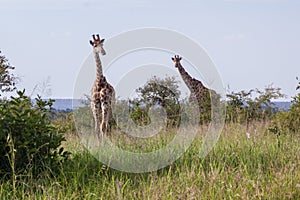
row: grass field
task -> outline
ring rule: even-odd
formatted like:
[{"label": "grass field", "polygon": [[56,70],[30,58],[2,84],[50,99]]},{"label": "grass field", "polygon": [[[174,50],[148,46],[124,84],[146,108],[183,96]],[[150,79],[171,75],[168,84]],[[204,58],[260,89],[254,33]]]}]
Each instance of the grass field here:
[{"label": "grass field", "polygon": [[24,176],[19,176],[12,180],[0,180],[0,199],[300,199],[300,134],[277,136],[267,131],[267,124],[256,122],[247,127],[240,124],[226,124],[218,142],[211,152],[205,158],[199,158],[199,151],[201,147],[201,136],[197,137],[185,154],[169,166],[154,172],[135,174],[122,172],[106,167],[91,156],[80,143],[79,139],[73,134],[67,134],[64,145],[66,149],[72,152],[71,158],[61,166],[58,172],[52,174],[48,172],[40,175],[40,177]]}]

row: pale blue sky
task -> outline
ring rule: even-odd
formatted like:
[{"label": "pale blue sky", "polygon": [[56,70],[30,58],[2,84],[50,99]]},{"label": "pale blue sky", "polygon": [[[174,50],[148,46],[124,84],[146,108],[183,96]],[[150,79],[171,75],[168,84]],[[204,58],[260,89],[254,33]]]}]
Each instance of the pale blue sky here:
[{"label": "pale blue sky", "polygon": [[[172,0],[109,0],[105,1],[99,0],[0,0],[0,17],[1,21],[0,40],[0,49],[3,53],[16,68],[15,73],[22,78],[18,88],[26,88],[29,94],[35,86],[50,77],[51,92],[50,97],[55,98],[68,98],[72,97],[76,78],[82,64],[92,50],[88,42],[92,33],[98,33],[106,39],[125,31],[145,27],[152,27],[165,28],[177,31],[191,38],[204,47],[216,66],[222,77],[225,86],[229,85],[231,90],[237,91],[264,87],[272,83],[277,87],[282,87],[282,92],[290,96],[295,95],[296,76],[300,76],[300,1],[296,0],[191,0],[184,1]],[[170,67],[174,64],[170,61]]]}]

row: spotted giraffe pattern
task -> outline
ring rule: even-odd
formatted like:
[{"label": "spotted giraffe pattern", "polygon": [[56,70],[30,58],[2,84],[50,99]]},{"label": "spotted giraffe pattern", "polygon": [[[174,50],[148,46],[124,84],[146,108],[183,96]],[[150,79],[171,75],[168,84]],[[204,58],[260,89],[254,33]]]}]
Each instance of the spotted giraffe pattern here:
[{"label": "spotted giraffe pattern", "polygon": [[211,98],[210,100],[211,95],[217,95],[216,92],[205,87],[202,82],[192,77],[187,73],[183,67],[180,62],[182,58],[180,56],[176,55],[175,56],[171,58],[175,64],[175,66],[178,70],[183,80],[190,91],[190,94],[189,101],[193,103],[197,103],[197,105],[199,105],[200,112],[205,110],[204,109],[208,107],[209,107],[210,110],[211,104]]},{"label": "spotted giraffe pattern", "polygon": [[108,83],[103,73],[102,65],[99,54],[103,55],[107,54],[106,53],[103,47],[104,38],[101,41],[99,35],[93,35],[93,41],[90,41],[90,43],[93,47],[93,51],[96,64],[96,79],[93,85],[91,93],[91,109],[94,117],[95,129],[96,134],[102,139],[104,134],[108,134],[107,133],[109,127],[109,123],[112,121],[112,105],[115,100],[115,91],[112,85]]}]

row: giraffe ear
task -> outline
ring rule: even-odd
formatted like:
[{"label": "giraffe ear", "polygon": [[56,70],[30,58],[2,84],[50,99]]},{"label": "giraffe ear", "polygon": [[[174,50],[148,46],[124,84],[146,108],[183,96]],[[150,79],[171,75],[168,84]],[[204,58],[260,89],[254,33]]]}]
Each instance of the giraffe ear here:
[{"label": "giraffe ear", "polygon": [[171,57],[172,61],[176,62],[175,61],[175,58],[172,57],[172,59]]},{"label": "giraffe ear", "polygon": [[93,40],[92,42],[91,40],[89,41],[92,46],[94,46]]},{"label": "giraffe ear", "polygon": [[106,39],[102,39],[101,38],[100,43],[103,43],[105,40]]},{"label": "giraffe ear", "polygon": [[178,59],[181,60],[183,58],[181,57]]}]

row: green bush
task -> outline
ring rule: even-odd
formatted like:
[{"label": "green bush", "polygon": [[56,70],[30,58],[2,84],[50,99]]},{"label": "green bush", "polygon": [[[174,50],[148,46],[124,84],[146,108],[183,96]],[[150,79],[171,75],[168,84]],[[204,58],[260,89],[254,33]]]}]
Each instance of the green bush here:
[{"label": "green bush", "polygon": [[133,108],[131,110],[130,115],[131,119],[135,122],[136,125],[142,126],[149,125],[151,122],[150,117],[148,115],[147,109],[144,109],[139,106],[140,105],[134,104],[133,103]]},{"label": "green bush", "polygon": [[76,133],[76,129],[75,124],[73,118],[74,117],[72,112],[68,113],[69,112],[54,112],[52,115],[52,122],[55,127],[59,133]]},{"label": "green bush", "polygon": [[229,94],[227,94],[227,99],[226,120],[229,122],[248,123],[252,121],[265,121],[273,118],[275,114],[278,110],[274,107],[273,100],[281,98],[285,96],[285,95],[281,93],[280,88],[274,88],[271,84],[263,90],[256,89],[248,91],[232,92]]},{"label": "green bush", "polygon": [[[283,111],[278,113],[273,121],[271,126],[269,129],[269,131],[274,133],[278,135],[282,133],[300,133],[300,93],[297,94],[297,95],[293,97],[291,106],[288,112]],[[297,85],[296,90],[300,90],[300,82],[298,82],[298,87]]]},{"label": "green bush", "polygon": [[61,142],[65,140],[62,134],[59,134],[57,129],[51,124],[50,117],[53,100],[47,102],[42,100],[41,97],[36,98],[36,102],[34,106],[30,99],[30,98],[24,95],[25,90],[17,92],[18,97],[11,97],[11,100],[7,100],[0,102],[0,176],[7,175],[25,173],[31,173],[36,174],[47,169],[54,171],[60,162],[66,159],[69,153],[67,152],[60,146]]},{"label": "green bush", "polygon": [[155,76],[148,80],[144,86],[138,88],[136,91],[139,97],[129,102],[132,108],[131,110],[130,117],[134,120],[136,124],[141,125],[147,125],[151,123],[148,114],[150,107],[154,106],[154,107],[158,105],[163,107],[166,111],[167,119],[166,123],[168,127],[177,127],[180,123],[180,107],[179,100],[180,94],[178,82],[175,77],[167,77],[163,79]]}]

